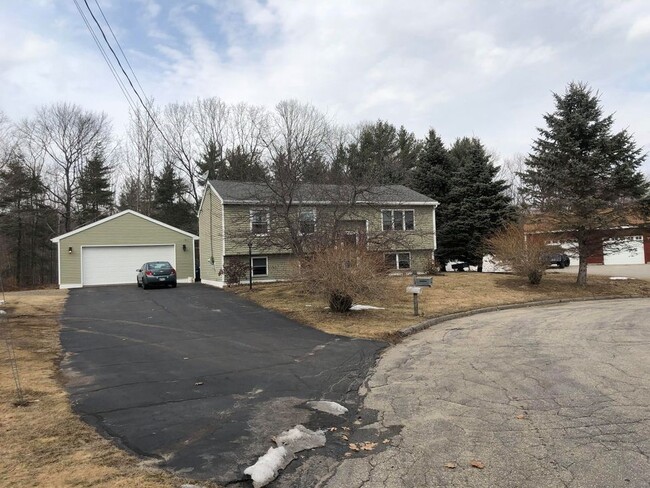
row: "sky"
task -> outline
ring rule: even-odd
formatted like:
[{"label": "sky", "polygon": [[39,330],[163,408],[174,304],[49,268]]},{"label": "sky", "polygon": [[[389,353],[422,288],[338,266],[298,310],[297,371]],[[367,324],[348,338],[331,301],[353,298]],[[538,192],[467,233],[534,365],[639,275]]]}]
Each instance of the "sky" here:
[{"label": "sky", "polygon": [[[216,96],[229,103],[246,102],[270,107],[287,98],[311,103],[341,125],[381,119],[406,128],[422,138],[433,127],[448,144],[463,136],[475,136],[501,158],[528,152],[544,113],[554,110],[552,92],[562,93],[570,81],[583,81],[599,92],[605,113],[615,113],[616,129],[627,128],[646,151],[650,151],[650,0],[397,0],[192,0],[86,0],[93,9],[99,1],[147,96],[161,103]],[[123,130],[128,118],[128,104],[95,45],[73,2],[69,0],[4,1],[0,3],[0,110],[15,121],[28,116],[40,105],[69,101],[110,115],[117,133]],[[645,162],[644,172],[650,173],[650,161]]]}]

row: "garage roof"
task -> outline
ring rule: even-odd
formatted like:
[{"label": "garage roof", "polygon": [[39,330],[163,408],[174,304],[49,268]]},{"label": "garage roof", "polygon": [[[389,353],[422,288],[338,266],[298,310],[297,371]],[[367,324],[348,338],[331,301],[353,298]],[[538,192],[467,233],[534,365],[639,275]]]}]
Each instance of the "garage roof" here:
[{"label": "garage roof", "polygon": [[131,214],[153,223],[174,231],[187,236],[195,240],[199,240],[199,237],[195,235],[172,226],[137,212],[129,209],[97,221],[51,239],[52,242],[57,243],[62,239],[66,238],[91,228],[102,224],[127,214]]}]

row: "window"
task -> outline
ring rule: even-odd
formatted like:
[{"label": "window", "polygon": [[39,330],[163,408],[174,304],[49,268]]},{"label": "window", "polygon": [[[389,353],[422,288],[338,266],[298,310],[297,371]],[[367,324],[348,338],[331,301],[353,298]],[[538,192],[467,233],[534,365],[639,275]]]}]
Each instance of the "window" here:
[{"label": "window", "polygon": [[255,210],[250,210],[251,232],[256,235],[265,235],[269,233],[269,211],[261,209]]},{"label": "window", "polygon": [[382,210],[382,228],[384,231],[391,230],[414,230],[414,210]]},{"label": "window", "polygon": [[301,209],[299,215],[299,229],[301,234],[311,234],[315,232],[316,214],[315,209]]},{"label": "window", "polygon": [[268,276],[268,257],[253,257],[251,260],[252,276]]},{"label": "window", "polygon": [[385,260],[386,266],[390,269],[411,269],[410,258],[410,253],[406,252],[402,253],[393,253],[385,254]]}]

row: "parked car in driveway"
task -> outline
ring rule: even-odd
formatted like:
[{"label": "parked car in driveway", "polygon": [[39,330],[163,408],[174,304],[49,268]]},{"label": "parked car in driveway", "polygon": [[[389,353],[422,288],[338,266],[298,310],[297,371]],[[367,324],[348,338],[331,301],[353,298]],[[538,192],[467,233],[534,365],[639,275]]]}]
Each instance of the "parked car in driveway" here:
[{"label": "parked car in driveway", "polygon": [[547,256],[548,266],[556,265],[560,269],[570,266],[570,260],[569,256],[563,253],[554,253]]},{"label": "parked car in driveway", "polygon": [[156,261],[143,264],[141,268],[137,270],[137,286],[147,289],[153,286],[165,286],[170,285],[174,289],[177,285],[177,277],[176,272],[172,265],[166,261]]}]

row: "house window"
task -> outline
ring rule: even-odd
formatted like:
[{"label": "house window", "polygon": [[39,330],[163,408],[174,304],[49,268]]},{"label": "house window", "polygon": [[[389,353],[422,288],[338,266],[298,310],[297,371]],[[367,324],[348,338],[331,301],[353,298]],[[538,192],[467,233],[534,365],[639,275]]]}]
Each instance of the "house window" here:
[{"label": "house window", "polygon": [[414,230],[414,210],[382,210],[382,228],[384,231],[393,230]]},{"label": "house window", "polygon": [[385,254],[385,260],[386,266],[390,269],[411,269],[411,262],[410,264],[411,257],[409,252],[405,252],[403,253],[393,253]]},{"label": "house window", "polygon": [[252,276],[268,276],[268,257],[253,257],[251,260]]},{"label": "house window", "polygon": [[259,235],[265,235],[269,233],[269,211],[261,209],[250,210],[251,230],[252,234]]},{"label": "house window", "polygon": [[316,214],[315,209],[301,209],[299,215],[299,228],[301,234],[311,234],[315,232]]}]

